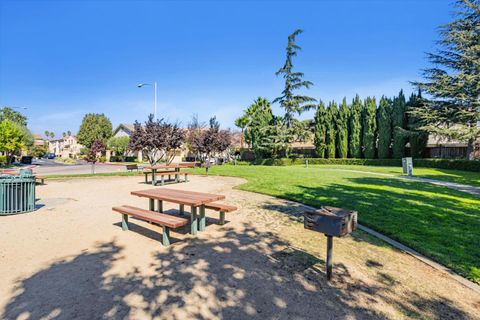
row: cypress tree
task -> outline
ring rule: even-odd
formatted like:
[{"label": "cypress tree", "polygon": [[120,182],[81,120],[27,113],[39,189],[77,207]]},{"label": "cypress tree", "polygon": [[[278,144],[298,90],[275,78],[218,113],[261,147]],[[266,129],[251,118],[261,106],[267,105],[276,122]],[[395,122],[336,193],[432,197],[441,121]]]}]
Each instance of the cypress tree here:
[{"label": "cypress tree", "polygon": [[314,121],[315,119],[315,128],[314,137],[315,151],[318,157],[325,158],[326,144],[326,140],[327,114],[323,101],[320,101],[316,111]]},{"label": "cypress tree", "polygon": [[407,111],[408,135],[410,144],[411,152],[411,156],[415,158],[419,158],[423,157],[425,152],[428,140],[429,135],[427,131],[421,130],[421,126],[422,122],[418,115],[415,111],[419,109],[424,107],[425,103],[424,99],[422,98],[420,90],[417,95],[413,94],[411,95],[408,103],[407,104]]},{"label": "cypress tree", "polygon": [[383,96],[382,96],[380,100],[377,115],[378,139],[378,158],[385,159],[390,157],[390,149],[392,141],[392,131],[391,108],[391,100]]},{"label": "cypress tree", "polygon": [[337,129],[337,154],[338,158],[347,158],[348,152],[348,127],[349,109],[347,105],[346,98],[344,98],[339,108],[337,115],[336,127]]},{"label": "cypress tree", "polygon": [[370,159],[375,158],[376,140],[376,103],[374,98],[367,97],[364,103],[363,131],[364,154],[366,158]]},{"label": "cypress tree", "polygon": [[403,131],[406,127],[406,106],[405,97],[402,89],[398,96],[393,99],[392,121],[393,135],[393,143],[392,148],[393,158],[401,158],[405,156],[405,145],[407,141],[406,137]]},{"label": "cypress tree", "polygon": [[353,100],[350,111],[349,122],[349,154],[351,158],[362,158],[362,145],[361,141],[362,129],[362,112],[363,108],[362,106],[362,102],[357,94]]},{"label": "cypress tree", "polygon": [[335,142],[336,134],[336,124],[335,124],[337,116],[337,105],[335,102],[331,101],[328,106],[326,114],[327,115],[326,120],[326,158],[335,158],[335,152],[336,146]]}]

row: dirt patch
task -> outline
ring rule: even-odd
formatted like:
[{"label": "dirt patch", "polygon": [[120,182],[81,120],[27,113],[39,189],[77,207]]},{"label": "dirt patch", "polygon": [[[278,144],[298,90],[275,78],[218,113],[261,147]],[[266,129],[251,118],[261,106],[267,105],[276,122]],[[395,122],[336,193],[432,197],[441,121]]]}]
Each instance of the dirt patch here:
[{"label": "dirt patch", "polygon": [[[233,178],[195,176],[190,183],[174,185],[167,187],[225,194],[226,202],[240,207],[237,212],[227,214],[228,223],[224,226],[216,225],[218,213],[208,212],[207,230],[196,237],[190,236],[186,230],[172,232],[173,244],[167,248],[161,246],[161,228],[132,218],[131,231],[123,232],[120,225],[120,215],[111,211],[112,206],[126,204],[147,207],[147,201],[130,195],[131,191],[151,188],[141,183],[142,177],[112,177],[48,181],[48,185],[37,187],[39,209],[33,213],[0,218],[0,318],[11,319],[95,319],[99,318],[166,319],[246,319],[368,319],[373,318],[478,319],[480,300],[479,295],[417,260],[362,232],[356,232],[353,236],[334,240],[334,280],[329,283],[324,280],[326,237],[304,230],[299,220],[303,211],[302,205],[268,196],[232,189],[244,180]],[[166,209],[172,212],[178,208],[167,204]]]}]

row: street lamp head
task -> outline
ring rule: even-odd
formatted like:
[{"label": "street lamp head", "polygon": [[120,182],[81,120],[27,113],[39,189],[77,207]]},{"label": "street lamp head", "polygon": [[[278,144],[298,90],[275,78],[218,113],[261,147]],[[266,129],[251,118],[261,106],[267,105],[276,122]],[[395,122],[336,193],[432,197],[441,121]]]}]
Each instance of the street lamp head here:
[{"label": "street lamp head", "polygon": [[137,85],[138,88],[142,88],[141,87],[150,85],[152,84],[146,83],[141,83]]}]

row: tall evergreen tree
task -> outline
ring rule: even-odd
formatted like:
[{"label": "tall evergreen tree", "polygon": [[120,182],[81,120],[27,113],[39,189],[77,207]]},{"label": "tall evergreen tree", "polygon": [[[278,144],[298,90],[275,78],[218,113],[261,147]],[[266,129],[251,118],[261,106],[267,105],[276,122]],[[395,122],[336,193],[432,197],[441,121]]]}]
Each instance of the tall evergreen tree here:
[{"label": "tall evergreen tree", "polygon": [[337,133],[337,154],[338,158],[347,158],[348,152],[348,131],[349,109],[346,100],[346,98],[344,98],[339,108],[337,115],[336,123]]},{"label": "tall evergreen tree", "polygon": [[421,158],[424,156],[428,140],[429,135],[427,131],[421,129],[422,120],[418,116],[415,111],[420,108],[424,108],[425,101],[421,95],[420,89],[417,95],[412,94],[407,104],[407,116],[408,130],[407,132],[411,150],[411,156],[415,158]]},{"label": "tall evergreen tree", "polygon": [[401,158],[405,156],[405,147],[407,139],[403,131],[406,127],[406,104],[405,97],[402,89],[397,97],[394,97],[392,107],[392,117],[393,139],[392,150],[393,158],[397,159]]},{"label": "tall evergreen tree", "polygon": [[326,144],[327,113],[326,115],[327,111],[325,108],[323,101],[320,101],[315,114],[315,132],[314,137],[315,151],[317,156],[321,158],[325,158]]},{"label": "tall evergreen tree", "polygon": [[327,158],[335,158],[336,144],[336,127],[337,109],[337,105],[334,101],[330,101],[328,105],[326,112],[326,155]]},{"label": "tall evergreen tree", "polygon": [[476,124],[480,119],[480,0],[457,0],[456,20],[441,27],[440,31],[441,39],[438,43],[443,47],[435,53],[428,55],[428,60],[435,66],[422,72],[427,82],[415,82],[413,83],[430,95],[432,99],[422,107],[416,109],[416,113],[423,122],[422,128],[432,133],[448,138],[467,142],[467,151],[469,159],[473,159],[475,144],[476,140],[480,138],[480,127]]},{"label": "tall evergreen tree", "polygon": [[303,80],[304,74],[301,72],[293,72],[293,59],[301,48],[295,42],[297,36],[304,31],[298,29],[290,35],[289,34],[286,50],[286,60],[284,66],[279,69],[276,73],[277,76],[281,74],[285,81],[285,86],[281,96],[273,100],[273,103],[279,102],[280,106],[285,109],[284,121],[287,127],[290,128],[294,119],[294,115],[295,113],[299,115],[303,112],[310,109],[315,108],[315,104],[312,103],[317,100],[311,97],[302,95],[295,95],[294,91],[304,88],[308,89],[314,84],[309,81]]},{"label": "tall evergreen tree", "polygon": [[364,103],[363,129],[363,134],[364,152],[365,158],[371,159],[375,158],[376,144],[376,103],[374,98],[367,97]]},{"label": "tall evergreen tree", "polygon": [[362,102],[357,94],[353,100],[350,111],[349,122],[349,151],[350,157],[355,158],[362,158],[362,145],[361,141],[362,131],[362,111],[363,109]]},{"label": "tall evergreen tree", "polygon": [[378,140],[378,158],[385,159],[390,157],[390,149],[392,142],[392,135],[391,104],[391,100],[382,95],[379,103],[379,107],[377,113]]}]

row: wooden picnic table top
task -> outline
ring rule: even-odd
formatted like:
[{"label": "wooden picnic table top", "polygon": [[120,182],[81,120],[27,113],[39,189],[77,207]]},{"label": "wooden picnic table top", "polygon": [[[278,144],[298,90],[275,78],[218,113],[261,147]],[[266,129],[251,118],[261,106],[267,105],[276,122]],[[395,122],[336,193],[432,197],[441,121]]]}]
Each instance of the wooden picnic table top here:
[{"label": "wooden picnic table top", "polygon": [[169,165],[163,164],[159,164],[151,166],[151,165],[144,166],[144,168],[152,170],[162,169],[166,169],[187,168],[193,168],[194,166],[194,164],[183,163],[181,164],[167,164]]},{"label": "wooden picnic table top", "polygon": [[165,188],[159,189],[151,189],[131,192],[132,195],[158,200],[166,201],[174,203],[197,207],[198,206],[217,201],[225,199],[224,195],[213,194],[190,191],[181,190]]}]

